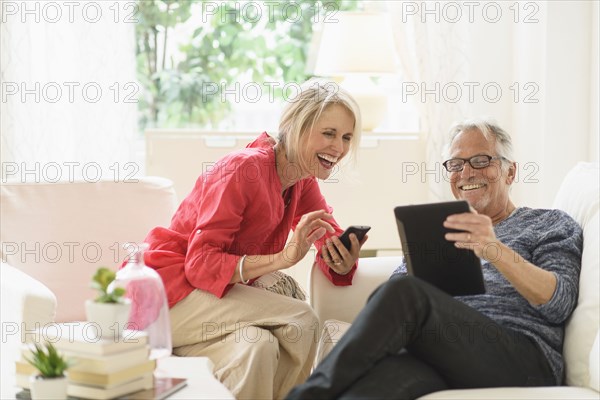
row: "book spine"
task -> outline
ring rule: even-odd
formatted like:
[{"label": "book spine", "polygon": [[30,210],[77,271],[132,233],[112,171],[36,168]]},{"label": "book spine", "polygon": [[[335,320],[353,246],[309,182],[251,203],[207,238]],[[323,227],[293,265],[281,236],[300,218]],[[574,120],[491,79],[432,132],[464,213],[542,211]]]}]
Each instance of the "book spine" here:
[{"label": "book spine", "polygon": [[155,360],[149,360],[142,364],[137,365],[125,370],[110,374],[88,373],[87,372],[71,371],[68,374],[68,378],[70,383],[82,384],[96,386],[104,388],[110,388],[138,378],[147,373],[153,372],[156,366]]},{"label": "book spine", "polygon": [[110,389],[103,389],[89,386],[69,383],[67,393],[69,396],[97,400],[105,400],[119,397],[142,390],[152,389],[153,385],[153,373],[148,373],[139,379]]}]

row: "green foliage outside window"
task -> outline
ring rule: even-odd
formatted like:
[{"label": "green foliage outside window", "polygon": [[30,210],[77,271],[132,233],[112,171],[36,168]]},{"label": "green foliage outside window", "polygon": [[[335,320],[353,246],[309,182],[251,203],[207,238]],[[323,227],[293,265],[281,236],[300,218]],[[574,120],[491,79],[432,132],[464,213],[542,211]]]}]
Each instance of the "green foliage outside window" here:
[{"label": "green foliage outside window", "polygon": [[[217,1],[139,0],[138,23],[136,27],[137,57],[137,75],[142,87],[142,95],[139,101],[140,127],[197,127],[214,128],[227,116],[231,109],[229,95],[222,96],[221,91],[229,85],[233,85],[245,76],[260,85],[270,82],[276,99],[283,96],[282,87],[287,83],[300,83],[310,77],[305,71],[314,21],[334,21],[336,12],[357,9],[357,1],[334,0],[318,1],[314,0],[240,1]],[[191,19],[195,21],[199,19],[198,13],[202,13],[198,26],[191,35],[178,43],[181,61],[165,57],[166,50],[173,39],[173,29]],[[267,86],[263,86],[265,93],[269,90]]]}]

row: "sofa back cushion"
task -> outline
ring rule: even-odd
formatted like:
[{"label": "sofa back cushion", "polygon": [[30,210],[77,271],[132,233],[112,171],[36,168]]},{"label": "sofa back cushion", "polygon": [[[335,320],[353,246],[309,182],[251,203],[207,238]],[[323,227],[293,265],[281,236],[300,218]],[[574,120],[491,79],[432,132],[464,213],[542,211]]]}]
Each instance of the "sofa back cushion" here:
[{"label": "sofa back cushion", "polygon": [[600,229],[599,210],[600,206],[599,191],[599,174],[598,163],[579,163],[568,173],[561,186],[555,200],[554,207],[564,210],[576,220],[583,229],[584,243],[580,280],[578,304],[566,326],[565,338],[563,350],[566,366],[566,384],[573,386],[582,386],[591,387],[590,370],[590,362],[593,354],[592,349],[599,328],[600,310],[600,257],[598,244],[600,239]]},{"label": "sofa back cushion", "polygon": [[168,225],[175,209],[176,201],[172,181],[162,178],[143,178],[135,182],[115,182],[111,181],[56,183],[7,183],[2,185],[0,193],[1,204],[0,253],[2,260],[21,270],[46,285],[57,297],[57,322],[85,320],[84,301],[95,297],[95,292],[89,286],[92,275],[100,265],[116,270],[126,256],[126,252],[121,248],[124,243],[142,241],[150,229],[159,225]]},{"label": "sofa back cushion", "polygon": [[590,364],[590,387],[595,390],[600,392],[600,329],[596,335],[596,337],[590,355],[589,366]]}]

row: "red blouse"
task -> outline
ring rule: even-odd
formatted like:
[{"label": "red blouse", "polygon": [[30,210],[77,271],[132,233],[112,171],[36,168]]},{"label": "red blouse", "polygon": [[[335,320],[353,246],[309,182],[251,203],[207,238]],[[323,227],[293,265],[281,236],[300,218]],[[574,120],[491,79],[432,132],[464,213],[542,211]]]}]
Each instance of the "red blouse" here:
[{"label": "red blouse", "polygon": [[[164,281],[170,308],[197,288],[210,292],[222,298],[232,286],[229,282],[234,273],[240,256],[245,254],[249,255],[274,254],[284,249],[290,230],[295,228],[301,216],[309,212],[323,209],[331,211],[320,191],[316,179],[312,177],[300,180],[287,191],[285,198],[281,196],[282,186],[276,171],[274,140],[264,133],[244,149],[233,152],[219,160],[212,169],[202,174],[198,179],[192,191],[183,201],[173,217],[169,228],[157,227],[150,231],[145,240],[150,246],[145,255],[145,263],[156,270]],[[357,265],[346,275],[339,275],[329,268],[318,255],[316,261],[323,273],[337,286],[350,285]],[[314,243],[319,253],[326,238],[335,234],[327,233],[324,237]],[[338,235],[343,231],[334,220],[328,220]]]}]

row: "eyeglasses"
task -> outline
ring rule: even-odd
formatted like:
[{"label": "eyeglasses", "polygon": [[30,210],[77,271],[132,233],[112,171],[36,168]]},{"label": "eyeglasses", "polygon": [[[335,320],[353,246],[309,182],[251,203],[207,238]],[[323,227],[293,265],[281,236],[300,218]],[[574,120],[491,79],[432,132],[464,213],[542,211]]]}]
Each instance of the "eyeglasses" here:
[{"label": "eyeglasses", "polygon": [[464,168],[465,162],[468,162],[472,168],[477,169],[481,169],[485,168],[489,166],[492,160],[496,159],[507,160],[503,157],[494,157],[487,155],[477,155],[468,159],[462,158],[456,158],[450,159],[446,161],[442,164],[448,172],[461,172]]}]

